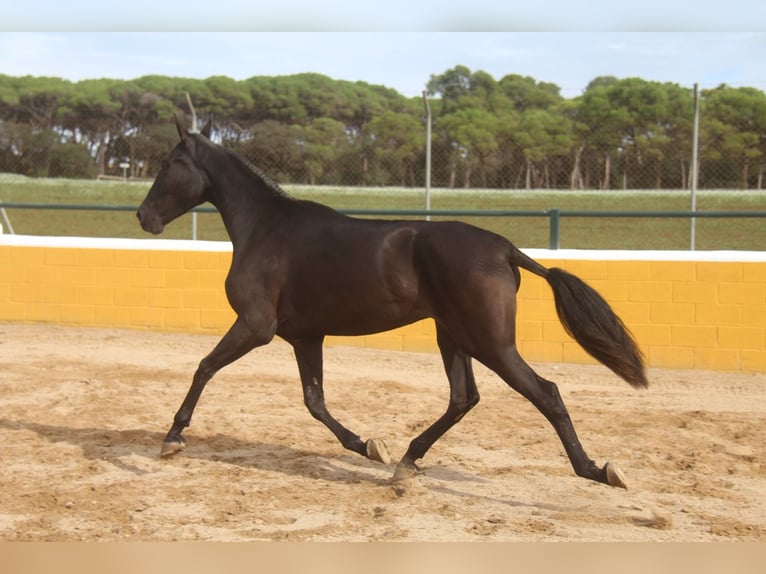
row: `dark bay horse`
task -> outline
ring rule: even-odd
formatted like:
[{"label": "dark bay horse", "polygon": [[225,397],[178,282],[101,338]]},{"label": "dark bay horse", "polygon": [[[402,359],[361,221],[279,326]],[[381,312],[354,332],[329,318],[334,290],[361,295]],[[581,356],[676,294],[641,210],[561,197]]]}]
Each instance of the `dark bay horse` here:
[{"label": "dark bay horse", "polygon": [[159,235],[168,223],[205,201],[218,208],[233,245],[232,263],[224,288],[237,319],[215,348],[200,363],[189,390],[163,443],[161,456],[171,456],[185,447],[182,431],[188,426],[203,388],[216,372],[277,335],[292,345],[298,365],[306,406],[312,415],[326,425],[346,448],[387,465],[391,461],[383,440],[363,440],[340,423],[326,409],[323,393],[323,342],[325,335],[363,335],[396,328],[428,317],[435,319],[437,340],[451,390],[446,412],[410,443],[393,476],[404,480],[417,473],[416,461],[479,401],[471,360],[479,360],[538,408],[557,431],[576,474],[608,485],[626,487],[622,473],[610,462],[599,468],[584,452],[556,385],[540,377],[519,355],[516,343],[516,298],[521,268],[544,278],[552,289],[559,318],[567,331],[586,351],[634,387],[648,387],[641,353],[629,332],[601,296],[578,278],[558,268],[546,268],[522,253],[504,237],[460,222],[393,221],[353,219],[321,204],[294,199],[244,158],[210,141],[210,122],[198,134],[187,131],[176,117],[180,141],[163,162],[159,174],[137,212],[143,230]]}]

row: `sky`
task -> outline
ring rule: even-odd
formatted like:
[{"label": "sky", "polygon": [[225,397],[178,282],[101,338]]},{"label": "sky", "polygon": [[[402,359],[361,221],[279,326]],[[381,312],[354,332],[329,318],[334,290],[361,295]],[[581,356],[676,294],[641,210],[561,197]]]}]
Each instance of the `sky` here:
[{"label": "sky", "polygon": [[[766,33],[747,22],[766,23],[766,3],[728,0],[726,14],[707,13],[694,2],[645,0],[638,15],[634,3],[591,1],[591,12],[568,0],[548,0],[544,10],[531,3],[476,1],[470,3],[388,0],[385,10],[370,7],[360,0],[322,3],[296,0],[273,2],[220,0],[212,6],[171,0],[134,0],[104,13],[103,3],[87,0],[64,3],[59,0],[31,0],[5,6],[0,31],[0,74],[62,77],[73,81],[104,77],[130,79],[149,74],[202,78],[220,74],[237,79],[308,72],[320,73],[335,79],[366,82],[390,87],[409,97],[419,96],[430,78],[458,65],[490,73],[496,80],[511,72],[558,85],[564,97],[578,97],[593,78],[606,75],[711,87],[724,83],[733,86],[751,86],[766,91]],[[746,18],[738,5],[747,6]]]}]

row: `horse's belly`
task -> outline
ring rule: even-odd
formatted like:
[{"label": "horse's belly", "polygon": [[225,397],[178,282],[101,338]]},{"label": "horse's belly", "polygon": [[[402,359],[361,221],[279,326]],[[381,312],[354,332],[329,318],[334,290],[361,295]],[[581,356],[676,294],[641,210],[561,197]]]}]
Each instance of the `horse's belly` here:
[{"label": "horse's belly", "polygon": [[301,297],[301,301],[281,301],[278,317],[279,325],[278,335],[283,336],[334,335],[353,336],[370,334],[390,330],[416,321],[429,316],[428,309],[418,301],[417,296],[403,297],[380,297],[369,291],[328,290],[309,297]]},{"label": "horse's belly", "polygon": [[411,313],[393,313],[389,314],[379,313],[359,313],[353,316],[343,317],[332,324],[325,325],[325,334],[329,335],[344,336],[357,336],[378,333],[394,329],[417,321],[426,317],[426,313]]}]

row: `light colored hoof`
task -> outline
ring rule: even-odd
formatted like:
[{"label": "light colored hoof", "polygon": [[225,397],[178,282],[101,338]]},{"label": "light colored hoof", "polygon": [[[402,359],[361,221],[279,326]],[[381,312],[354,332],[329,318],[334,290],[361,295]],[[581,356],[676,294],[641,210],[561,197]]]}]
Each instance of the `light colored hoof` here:
[{"label": "light colored hoof", "polygon": [[366,446],[367,457],[372,460],[378,461],[386,465],[390,464],[391,460],[389,452],[385,443],[382,439],[367,439]]},{"label": "light colored hoof", "polygon": [[168,458],[180,452],[186,448],[185,442],[163,442],[160,454],[160,458]]},{"label": "light colored hoof", "polygon": [[605,469],[607,481],[610,486],[622,488],[626,490],[628,489],[626,480],[624,475],[621,470],[611,463],[607,462],[604,468]]},{"label": "light colored hoof", "polygon": [[416,476],[420,472],[418,468],[414,465],[407,465],[400,463],[397,466],[392,478],[393,482],[405,482],[410,480]]}]

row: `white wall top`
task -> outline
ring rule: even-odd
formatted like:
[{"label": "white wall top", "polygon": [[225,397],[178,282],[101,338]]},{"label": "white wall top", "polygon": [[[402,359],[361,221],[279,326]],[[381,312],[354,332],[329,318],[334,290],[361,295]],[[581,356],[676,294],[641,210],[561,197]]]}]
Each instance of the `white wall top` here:
[{"label": "white wall top", "polygon": [[6,234],[0,236],[0,245],[35,247],[81,248],[104,249],[145,250],[220,252],[232,252],[232,246],[231,242],[217,241],[162,239],[95,238],[89,237],[67,237],[13,235]]},{"label": "white wall top", "polygon": [[[0,246],[46,247],[171,251],[232,252],[232,243],[225,241],[181,240],[173,239],[141,239],[39,236],[0,234]],[[722,251],[616,250],[591,250],[569,249],[552,250],[531,248],[522,250],[529,256],[536,259],[588,260],[622,261],[626,260],[643,261],[703,261],[726,262],[766,262],[766,252],[758,251]]]}]

